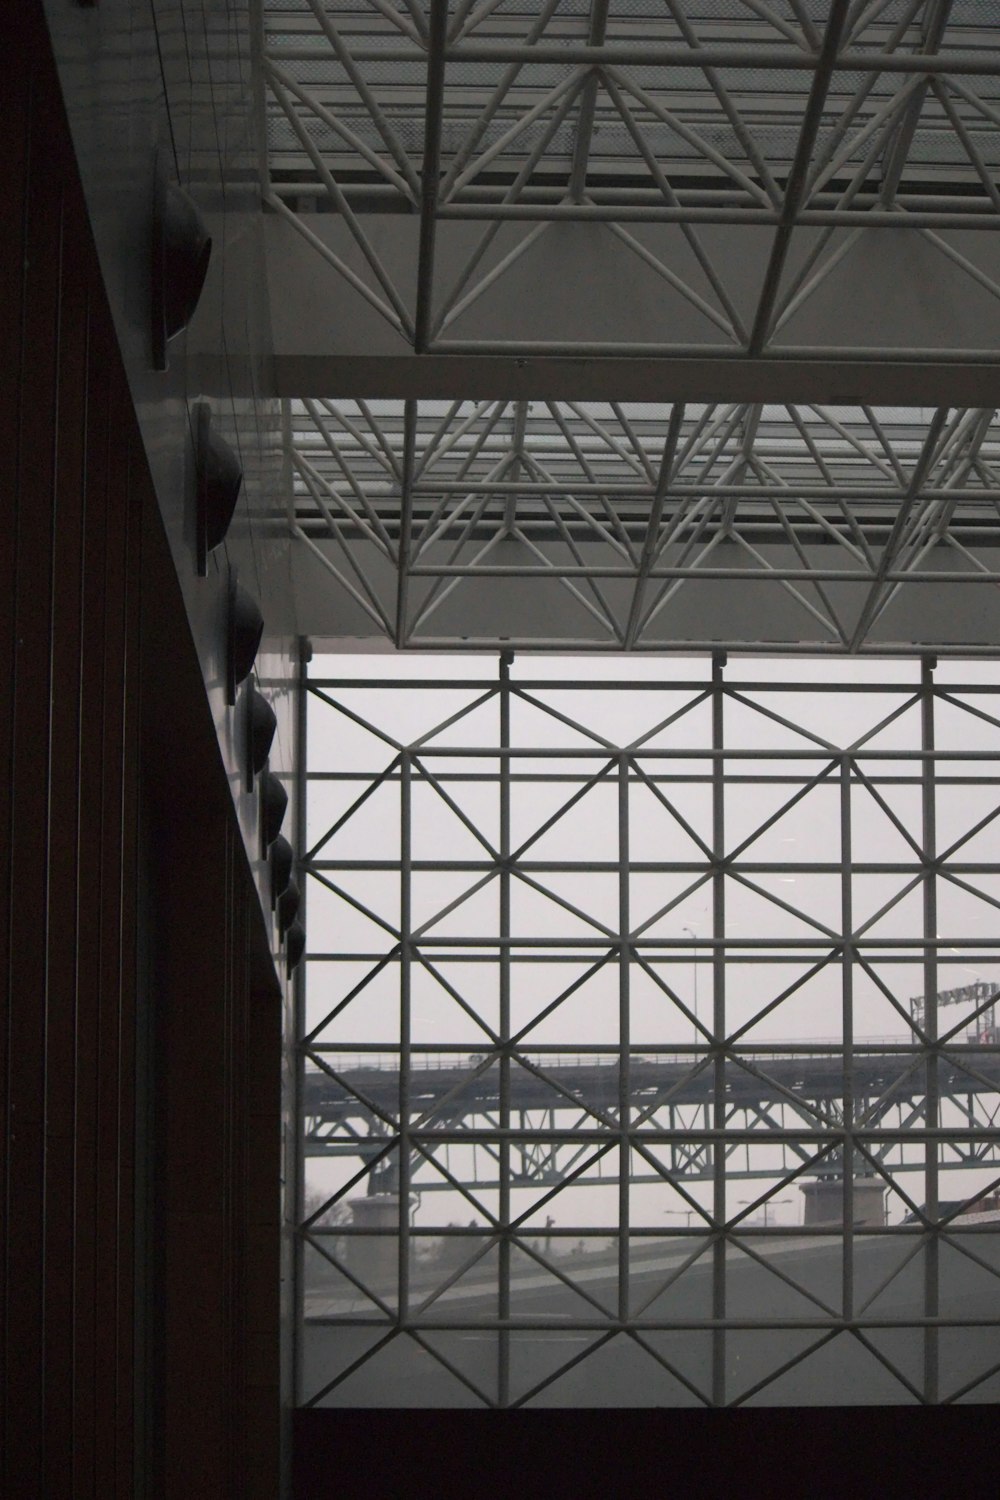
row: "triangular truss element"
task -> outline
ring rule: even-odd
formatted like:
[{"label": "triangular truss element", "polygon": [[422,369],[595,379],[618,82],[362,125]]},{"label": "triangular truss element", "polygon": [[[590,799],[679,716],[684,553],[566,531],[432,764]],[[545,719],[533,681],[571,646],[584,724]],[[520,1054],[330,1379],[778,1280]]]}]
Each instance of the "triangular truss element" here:
[{"label": "triangular truss element", "polygon": [[[534,345],[568,350],[582,340],[613,353],[639,347],[765,353],[774,348],[873,347],[863,321],[848,331],[829,309],[815,321],[824,291],[859,253],[898,270],[911,247],[932,248],[970,297],[1000,298],[996,255],[966,242],[997,222],[997,39],[944,0],[914,0],[896,7],[836,0],[820,15],[803,3],[738,0],[726,14],[693,0],[644,5],[595,0],[586,8],[545,0],[516,14],[490,2],[361,0],[350,8],[322,0],[265,0],[261,66],[266,92],[266,202],[301,233],[347,285],[418,352]],[[575,264],[577,253],[607,262],[612,316],[599,298],[565,300],[560,286],[525,308],[522,295],[542,266]],[[912,336],[886,305],[878,345],[905,345]],[[385,225],[395,223],[394,251],[385,254]],[[907,251],[891,246],[885,232],[907,237]]]},{"label": "triangular truss element", "polygon": [[335,581],[330,598],[345,634],[387,634],[398,646],[482,645],[580,646],[611,651],[778,643],[835,654],[889,648],[922,631],[927,583],[950,618],[932,632],[973,642],[992,629],[999,576],[993,538],[999,519],[1000,428],[994,408],[919,410],[748,404],[661,407],[637,403],[548,401],[418,402],[306,401],[288,406],[294,485],[290,517],[294,533]]}]

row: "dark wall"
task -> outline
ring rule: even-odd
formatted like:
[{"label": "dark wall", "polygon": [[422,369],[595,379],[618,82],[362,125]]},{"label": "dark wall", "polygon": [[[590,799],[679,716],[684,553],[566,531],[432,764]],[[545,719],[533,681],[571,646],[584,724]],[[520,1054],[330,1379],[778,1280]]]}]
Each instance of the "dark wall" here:
[{"label": "dark wall", "polygon": [[0,221],[0,775],[1,949],[6,1021],[0,1032],[0,1171],[4,1250],[0,1336],[0,1489],[9,1495],[278,1495],[278,1367],[279,995],[261,914],[110,317],[43,23],[26,4],[0,67],[0,128],[6,149]]},{"label": "dark wall", "polygon": [[[260,920],[233,811],[187,784],[180,790],[164,765],[147,776],[151,863],[148,982],[143,997],[151,1011],[142,1039],[148,1085],[145,1103],[150,1167],[136,1216],[144,1233],[145,1297],[140,1299],[141,1377],[149,1411],[146,1456],[149,1496],[243,1496],[271,1500],[279,1494],[278,1255],[280,1009],[275,986],[267,987],[258,949]],[[178,817],[178,790],[191,801]]]},{"label": "dark wall", "polygon": [[[294,822],[295,625],[280,406],[261,393],[270,386],[270,310],[267,300],[252,76],[250,0],[107,0],[81,6],[76,0],[21,0],[44,12],[97,256],[154,488],[201,665],[203,684],[266,920],[271,918],[267,862],[261,857],[258,799],[243,780],[242,708],[228,706],[219,618],[230,567],[261,608],[265,630],[250,679],[268,699],[278,719],[268,769],[281,778],[291,799],[285,833]],[[205,286],[187,329],[167,345],[167,370],[155,371],[151,362],[149,269],[154,167],[157,148],[169,177],[188,193],[206,218],[213,244]],[[194,481],[195,406],[204,401],[211,406],[213,426],[238,455],[245,478],[223,544],[209,555],[205,578],[196,572]]]}]

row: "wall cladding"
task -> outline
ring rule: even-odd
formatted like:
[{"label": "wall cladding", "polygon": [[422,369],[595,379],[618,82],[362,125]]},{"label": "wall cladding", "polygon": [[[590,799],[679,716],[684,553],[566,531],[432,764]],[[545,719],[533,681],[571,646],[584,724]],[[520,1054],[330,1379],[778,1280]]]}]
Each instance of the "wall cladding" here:
[{"label": "wall cladding", "polygon": [[[231,565],[260,605],[266,628],[251,679],[269,699],[279,721],[269,763],[294,800],[294,647],[296,628],[290,582],[290,540],[284,519],[280,407],[261,395],[270,382],[271,337],[260,223],[249,0],[104,0],[84,8],[61,0],[43,1],[104,282],[157,497],[173,556],[232,795],[266,917],[271,918],[267,868],[259,849],[258,796],[244,784],[241,716],[226,705],[223,616],[227,573]],[[150,360],[148,270],[154,158],[158,147],[164,151],[172,178],[192,196],[208,222],[214,246],[205,289],[188,330],[168,344],[168,371],[154,372]],[[207,579],[196,576],[194,552],[194,407],[203,400],[211,403],[214,427],[239,454],[245,481],[226,541],[210,556]],[[285,833],[293,825],[294,807],[288,808]]]},{"label": "wall cladding", "polygon": [[123,1123],[132,1115],[138,718],[138,576],[141,553],[136,491],[142,452],[115,430],[128,394],[110,330],[95,304],[92,263],[74,240],[81,211],[69,185],[39,181],[38,163],[53,151],[51,101],[37,76],[4,93],[10,115],[4,125],[14,211],[0,216],[3,250],[2,346],[13,387],[2,405],[7,431],[0,446],[3,494],[13,513],[0,596],[4,613],[2,688],[12,696],[3,743],[6,802],[3,957],[12,999],[4,1062],[6,1265],[5,1370],[9,1424],[2,1450],[14,1473],[39,1479],[38,1493],[63,1493],[98,1476],[110,1494],[129,1480],[132,1391],[132,1139]]},{"label": "wall cladding", "polygon": [[[152,1416],[145,1456],[150,1496],[218,1495],[270,1500],[280,1492],[278,1469],[280,1412],[278,1371],[279,1093],[277,1070],[281,1027],[278,997],[260,984],[259,922],[236,823],[217,795],[214,807],[198,798],[198,820],[175,816],[169,774],[160,773],[150,808],[156,862],[152,890],[151,1075],[150,1112],[153,1171],[145,1199],[150,1275],[144,1375]],[[206,942],[204,925],[192,915],[219,912],[217,941]],[[210,858],[191,860],[192,847],[210,851]]]},{"label": "wall cladding", "polygon": [[4,53],[0,92],[7,159],[0,227],[0,349],[6,381],[0,402],[0,489],[7,517],[0,566],[0,799],[0,956],[8,991],[0,1043],[0,1170],[4,1256],[0,1321],[1,1489],[15,1495],[273,1496],[278,1493],[278,1355],[279,997],[262,922],[106,297],[40,11],[24,7],[22,47]]}]

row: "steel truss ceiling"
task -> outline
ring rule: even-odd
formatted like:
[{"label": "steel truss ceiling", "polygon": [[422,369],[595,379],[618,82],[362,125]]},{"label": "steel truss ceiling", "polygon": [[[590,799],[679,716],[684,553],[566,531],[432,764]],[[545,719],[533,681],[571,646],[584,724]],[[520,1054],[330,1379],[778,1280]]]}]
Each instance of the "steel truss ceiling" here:
[{"label": "steel truss ceiling", "polygon": [[[941,275],[958,268],[971,296],[1000,296],[981,232],[996,229],[1000,159],[997,5],[989,0],[835,0],[831,3],[749,0],[566,0],[344,5],[266,4],[263,70],[266,81],[270,206],[302,231],[362,298],[415,350],[471,350],[490,347],[702,350],[713,343],[734,354],[812,352],[801,311],[877,231],[891,231],[892,260],[912,275],[919,249]],[[517,294],[541,266],[534,247],[557,245],[571,275],[612,248],[620,270],[654,294],[674,328],[650,318],[650,331],[626,341],[612,328],[588,340],[595,313],[584,281],[570,297],[568,328],[531,307],[538,331],[468,316],[476,303],[494,304],[505,283]],[[419,218],[408,265],[385,240],[386,215]],[[338,215],[346,234],[336,247],[308,227],[304,214]],[[605,225],[605,238],[551,237],[555,225]],[[437,248],[446,249],[447,279],[435,273]],[[505,299],[502,323],[515,311]]]},{"label": "steel truss ceiling", "polygon": [[[812,652],[905,649],[915,638],[969,646],[1000,623],[993,600],[1000,577],[1000,427],[992,408],[948,411],[795,406],[540,402],[380,402],[311,400],[291,404],[289,427],[294,468],[293,529],[354,603],[345,633],[382,632],[399,646],[439,646],[453,642],[653,650],[676,646],[794,643]],[[927,611],[928,584],[934,591],[937,613]]]},{"label": "steel truss ceiling", "polygon": [[[1000,7],[991,0],[461,0],[266,3],[258,46],[268,145],[265,199],[291,270],[271,278],[304,350],[319,387],[291,391],[287,427],[293,470],[292,529],[312,552],[300,596],[305,630],[318,635],[381,635],[400,646],[517,644],[615,650],[754,645],[828,651],[991,646],[1000,631],[995,595],[998,476],[991,368],[999,342]],[[872,370],[897,390],[916,369],[962,369],[962,404],[932,409],[871,404]],[[866,372],[867,405],[835,404],[798,381],[836,367]],[[322,385],[323,349],[343,332],[358,382]],[[706,400],[743,367],[748,398]],[[524,368],[511,399],[511,367],[474,365],[503,355]],[[646,372],[655,399],[635,400]],[[970,369],[982,406],[968,406]]]}]

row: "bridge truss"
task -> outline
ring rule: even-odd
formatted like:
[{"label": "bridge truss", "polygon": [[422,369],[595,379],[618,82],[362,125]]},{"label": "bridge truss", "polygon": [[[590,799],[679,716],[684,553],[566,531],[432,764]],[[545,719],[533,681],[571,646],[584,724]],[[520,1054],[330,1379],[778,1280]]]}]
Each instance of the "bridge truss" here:
[{"label": "bridge truss", "polygon": [[[586,1181],[617,1185],[622,1169],[632,1183],[713,1179],[716,1151],[724,1152],[726,1179],[842,1175],[843,1145],[843,1058],[798,1042],[728,1054],[723,1137],[715,1130],[715,1080],[710,1055],[680,1052],[633,1058],[628,1063],[629,1119],[635,1138],[625,1158],[620,1151],[621,1060],[593,1054],[527,1053],[511,1049],[509,1168],[512,1187],[569,1183],[588,1161],[597,1169]],[[453,1191],[456,1179],[471,1190],[499,1187],[500,1076],[489,1056],[429,1056],[413,1049],[408,1089],[416,1123],[410,1169],[419,1179],[421,1192]],[[306,1156],[355,1157],[369,1165],[373,1180],[394,1182],[400,1076],[397,1062],[319,1052],[302,1088],[303,1143]],[[923,1172],[925,1146],[911,1135],[924,1122],[928,1070],[913,1065],[912,1049],[898,1039],[853,1054],[854,1112],[850,1135],[865,1157],[862,1173]],[[935,1077],[942,1114],[949,1122],[940,1139],[940,1169],[1000,1168],[1000,1141],[994,1128],[1000,1081],[1000,1056],[964,1039],[940,1053]],[[655,1145],[658,1159],[655,1169],[642,1148]],[[442,1168],[436,1178],[421,1169],[432,1161]]]}]

